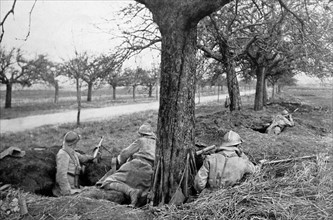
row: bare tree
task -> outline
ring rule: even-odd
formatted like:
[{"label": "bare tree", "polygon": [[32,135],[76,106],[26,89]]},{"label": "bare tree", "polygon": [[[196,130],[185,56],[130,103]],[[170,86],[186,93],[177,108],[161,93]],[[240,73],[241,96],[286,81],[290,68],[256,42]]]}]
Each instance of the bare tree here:
[{"label": "bare tree", "polygon": [[151,98],[152,96],[154,86],[156,85],[159,74],[159,70],[156,68],[149,70],[144,70],[141,81],[141,83],[144,88],[144,89],[148,91],[148,97]]},{"label": "bare tree", "polygon": [[125,85],[133,87],[132,88],[132,96],[134,101],[135,101],[136,95],[136,88],[140,85],[142,85],[142,80],[144,77],[146,73],[147,72],[143,69],[139,67],[135,68],[137,69],[133,69],[127,68],[124,70],[123,77]]},{"label": "bare tree", "polygon": [[85,65],[89,68],[82,75],[82,80],[87,83],[88,87],[87,101],[90,102],[92,99],[92,95],[93,85],[98,86],[109,74],[113,72],[115,68],[119,65],[119,63],[116,59],[116,55],[101,55],[97,57],[91,57],[86,54],[88,53],[85,53],[86,59],[87,63]]},{"label": "bare tree", "polygon": [[0,48],[0,82],[6,85],[6,93],[5,108],[12,108],[12,90],[13,84],[19,84],[23,86],[29,86],[32,84],[33,78],[30,71],[29,67],[31,67],[31,61],[24,58],[20,49],[11,49],[8,53],[4,48]]},{"label": "bare tree", "polygon": [[82,79],[83,75],[87,73],[89,69],[88,61],[88,57],[85,53],[79,54],[76,50],[75,52],[75,57],[66,62],[65,62],[63,67],[64,71],[70,78],[74,79],[76,84],[77,98],[77,105],[78,103],[77,110],[78,108],[77,117],[77,126],[80,126],[81,103],[81,97]]},{"label": "bare tree", "polygon": [[33,77],[37,80],[47,84],[53,87],[54,87],[55,91],[54,96],[54,103],[58,103],[59,97],[59,85],[58,78],[62,73],[62,69],[60,64],[56,63],[53,62],[48,59],[46,55],[39,55],[34,61],[32,64],[33,72],[34,70]]}]

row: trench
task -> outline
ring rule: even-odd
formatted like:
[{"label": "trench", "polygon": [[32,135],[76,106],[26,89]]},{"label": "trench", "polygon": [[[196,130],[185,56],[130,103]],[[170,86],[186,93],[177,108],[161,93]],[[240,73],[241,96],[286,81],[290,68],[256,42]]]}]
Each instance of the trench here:
[{"label": "trench", "polygon": [[[0,160],[0,185],[10,184],[14,188],[18,188],[22,190],[40,195],[49,197],[53,196],[52,190],[55,184],[56,168],[56,155],[61,146],[53,146],[49,148],[43,148],[32,146],[26,152],[25,156],[21,158],[16,158],[11,156],[7,156]],[[84,171],[80,176],[79,184],[82,186],[93,186],[111,167],[111,157],[104,157],[98,164],[92,163],[86,164]]]}]

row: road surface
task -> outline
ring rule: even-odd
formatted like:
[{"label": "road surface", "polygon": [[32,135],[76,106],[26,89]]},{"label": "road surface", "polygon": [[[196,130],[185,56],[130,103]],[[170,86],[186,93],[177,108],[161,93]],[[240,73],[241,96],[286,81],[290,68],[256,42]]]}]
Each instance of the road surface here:
[{"label": "road surface", "polygon": [[[0,134],[6,133],[23,131],[35,128],[46,125],[54,125],[68,123],[76,123],[77,112],[76,110],[72,110],[66,112],[38,115],[24,117],[12,119],[8,119],[0,120]],[[119,116],[147,110],[157,110],[159,106],[158,100],[155,102],[134,104],[128,105],[114,106],[101,108],[81,109],[80,122],[97,121],[110,119]],[[213,101],[217,101],[217,95],[211,96],[200,97],[200,104]],[[254,91],[249,91],[245,92],[241,92],[241,95],[249,95],[254,93]],[[221,94],[219,97],[220,100],[225,99],[226,94]],[[198,101],[196,98],[196,104]]]}]

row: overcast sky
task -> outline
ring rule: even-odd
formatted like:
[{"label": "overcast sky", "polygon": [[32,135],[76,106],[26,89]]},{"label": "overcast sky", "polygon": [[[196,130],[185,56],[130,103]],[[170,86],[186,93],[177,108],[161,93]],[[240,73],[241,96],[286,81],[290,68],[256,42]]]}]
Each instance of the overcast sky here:
[{"label": "overcast sky", "polygon": [[[117,23],[121,23],[117,17],[117,12],[122,8],[135,1],[129,0],[106,0],[102,1],[94,0],[87,0],[83,1],[75,0],[68,0],[64,1],[56,0],[38,0],[33,10],[31,17],[31,22],[30,35],[26,41],[23,40],[26,36],[29,30],[29,13],[34,3],[34,0],[18,0],[16,4],[14,16],[10,15],[5,24],[5,32],[2,45],[8,49],[14,47],[20,47],[28,56],[33,56],[37,54],[48,54],[51,59],[55,61],[59,61],[73,57],[75,48],[80,52],[86,51],[97,54],[112,51],[115,45],[120,42],[111,40],[112,36],[97,29],[95,25],[102,25],[115,33],[118,30]],[[151,60],[157,55],[145,55],[144,58],[138,57],[128,63],[149,68],[152,62],[159,62]],[[12,6],[13,0],[0,0],[1,20],[5,14]],[[115,19],[115,22],[105,22],[105,19]]]}]

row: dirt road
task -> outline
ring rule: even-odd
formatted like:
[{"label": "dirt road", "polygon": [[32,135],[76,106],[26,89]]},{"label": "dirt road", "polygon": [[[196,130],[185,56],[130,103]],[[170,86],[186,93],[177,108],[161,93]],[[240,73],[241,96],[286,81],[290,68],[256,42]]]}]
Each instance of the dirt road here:
[{"label": "dirt road", "polygon": [[[0,133],[18,132],[27,130],[31,129],[45,125],[52,125],[76,122],[77,111],[69,111],[65,112],[41,115],[37,115],[11,119],[0,120]],[[152,102],[150,103],[145,103],[126,105],[106,107],[102,108],[82,109],[80,118],[81,122],[91,121],[106,120],[120,115],[124,115],[142,111],[151,110],[157,110],[159,106],[159,102]],[[218,99],[217,95],[213,96],[200,97],[200,104],[203,103],[213,101],[217,101]],[[248,91],[244,92],[241,92],[241,95],[249,95],[254,93],[254,91]],[[219,100],[224,100],[227,95],[223,94],[219,96]],[[198,103],[198,97],[195,102]]]}]

